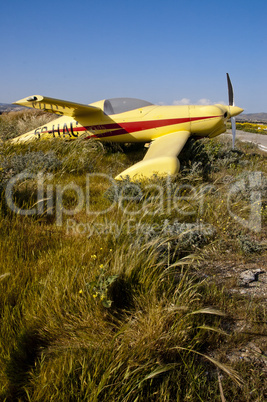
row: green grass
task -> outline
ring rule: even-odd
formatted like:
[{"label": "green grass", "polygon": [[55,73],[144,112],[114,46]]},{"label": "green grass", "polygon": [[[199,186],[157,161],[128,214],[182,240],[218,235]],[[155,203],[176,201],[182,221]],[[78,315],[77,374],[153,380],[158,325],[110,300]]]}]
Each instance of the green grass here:
[{"label": "green grass", "polygon": [[[222,399],[240,401],[264,401],[267,391],[262,356],[255,360],[229,358],[253,340],[263,351],[266,346],[266,303],[261,297],[232,292],[236,285],[235,276],[228,280],[218,277],[217,266],[234,267],[241,262],[245,265],[255,261],[262,267],[266,258],[266,156],[251,145],[238,143],[239,152],[232,152],[230,143],[219,139],[188,144],[180,157],[182,168],[178,175],[167,180],[156,177],[147,182],[112,184],[111,178],[144,156],[144,148],[133,146],[122,147],[102,145],[93,141],[67,143],[55,140],[13,145],[5,141],[1,144],[0,161],[1,192],[0,227],[0,400],[7,401],[218,401]],[[99,215],[90,213],[83,205],[74,216],[62,214],[62,225],[58,225],[57,214],[54,209],[57,191],[72,182],[86,195],[86,174],[97,174],[90,178],[90,211],[108,211]],[[237,181],[243,185],[231,200],[232,214],[249,221],[251,215],[248,206],[250,199],[251,172],[261,172],[261,231],[245,228],[228,213],[227,204],[228,191]],[[22,172],[34,175],[15,184],[13,201],[21,208],[36,208],[38,186],[35,174],[43,173],[44,198],[40,215],[22,216],[11,211],[6,205],[5,189],[11,178]],[[63,207],[69,211],[77,206],[79,195],[69,188],[62,196]],[[12,137],[10,126],[17,133],[21,118],[17,116],[9,119],[9,129],[1,133],[3,139]],[[30,114],[22,119],[24,124],[34,127],[34,120]],[[254,196],[259,191],[255,185]]]}]

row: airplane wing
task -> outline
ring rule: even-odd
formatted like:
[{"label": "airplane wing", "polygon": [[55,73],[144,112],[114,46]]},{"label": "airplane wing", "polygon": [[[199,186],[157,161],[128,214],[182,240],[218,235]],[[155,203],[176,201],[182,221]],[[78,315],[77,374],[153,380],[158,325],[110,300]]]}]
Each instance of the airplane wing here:
[{"label": "airplane wing", "polygon": [[51,98],[46,97],[39,95],[34,95],[17,101],[13,104],[30,107],[48,112],[71,117],[76,119],[80,116],[86,115],[99,112],[101,109],[97,107],[67,101]]},{"label": "airplane wing", "polygon": [[152,141],[148,150],[143,160],[151,159],[163,156],[168,157],[168,156],[172,157],[173,156],[177,157],[181,151],[190,135],[189,131],[181,131],[179,132],[175,132],[170,134],[164,135]]},{"label": "airplane wing", "polygon": [[117,176],[115,180],[120,180],[127,177],[137,179],[141,177],[145,177],[149,178],[155,174],[162,175],[171,175],[177,173],[179,170],[180,164],[177,158],[182,149],[190,136],[190,132],[186,131],[180,131],[164,135],[152,141],[152,142],[143,160],[137,163],[124,171]]}]

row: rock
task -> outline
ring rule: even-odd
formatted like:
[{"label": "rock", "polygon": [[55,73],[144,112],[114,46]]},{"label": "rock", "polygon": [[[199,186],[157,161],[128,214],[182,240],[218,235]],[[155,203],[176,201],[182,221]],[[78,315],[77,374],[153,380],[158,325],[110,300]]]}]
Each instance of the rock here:
[{"label": "rock", "polygon": [[251,351],[255,353],[261,355],[265,353],[256,345],[252,342],[250,342],[247,346]]},{"label": "rock", "polygon": [[242,272],[239,277],[239,286],[249,286],[250,283],[258,281],[259,274],[261,274],[265,272],[260,269],[256,269],[258,270],[247,270]]}]

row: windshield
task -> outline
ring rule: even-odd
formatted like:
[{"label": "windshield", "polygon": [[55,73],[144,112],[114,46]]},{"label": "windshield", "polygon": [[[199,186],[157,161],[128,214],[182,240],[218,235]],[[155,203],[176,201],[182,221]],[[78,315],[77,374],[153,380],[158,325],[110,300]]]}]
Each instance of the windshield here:
[{"label": "windshield", "polygon": [[143,100],[132,98],[112,98],[114,99],[109,99],[105,100],[104,105],[104,113],[108,115],[117,114],[144,107],[154,105],[151,103]]}]

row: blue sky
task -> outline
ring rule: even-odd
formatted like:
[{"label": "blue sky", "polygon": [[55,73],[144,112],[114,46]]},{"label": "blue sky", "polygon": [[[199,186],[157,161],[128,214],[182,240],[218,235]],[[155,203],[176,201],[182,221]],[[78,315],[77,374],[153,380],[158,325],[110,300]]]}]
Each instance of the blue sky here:
[{"label": "blue sky", "polygon": [[235,93],[235,104],[245,109],[245,112],[267,112],[267,0],[246,1],[234,0],[215,1],[211,0],[141,0],[130,1],[114,0],[41,1],[14,1],[1,3],[0,30],[1,45],[0,72],[0,102],[9,103],[33,94],[38,94],[83,103],[90,103],[104,98],[121,97],[133,97],[145,99],[157,104],[202,103],[228,102],[226,79],[226,72],[230,73]]}]

